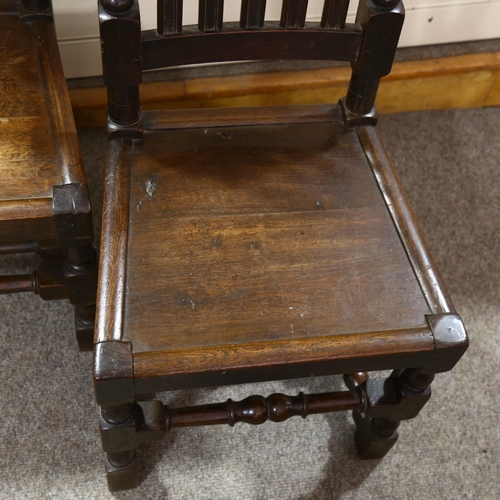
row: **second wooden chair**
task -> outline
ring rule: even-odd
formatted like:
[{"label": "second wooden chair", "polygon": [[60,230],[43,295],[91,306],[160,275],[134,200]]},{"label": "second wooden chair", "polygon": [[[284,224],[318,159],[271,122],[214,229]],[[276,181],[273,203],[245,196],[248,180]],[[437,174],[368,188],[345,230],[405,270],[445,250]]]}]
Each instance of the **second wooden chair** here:
[{"label": "second wooden chair", "polygon": [[0,191],[0,254],[27,252],[37,252],[43,259],[37,270],[27,275],[0,276],[0,293],[35,292],[44,300],[69,299],[75,308],[77,341],[81,349],[92,349],[93,342],[97,278],[97,264],[93,241],[93,231],[90,202],[79,145],[56,38],[50,0],[1,0],[0,5],[0,34],[2,53],[0,61],[0,169],[2,180]]}]

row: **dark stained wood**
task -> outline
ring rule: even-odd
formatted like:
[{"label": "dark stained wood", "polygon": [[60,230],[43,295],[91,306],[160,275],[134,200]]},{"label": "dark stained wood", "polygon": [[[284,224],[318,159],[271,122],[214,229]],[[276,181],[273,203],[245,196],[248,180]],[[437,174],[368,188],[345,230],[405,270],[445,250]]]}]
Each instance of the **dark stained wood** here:
[{"label": "dark stained wood", "polygon": [[52,216],[52,200],[49,198],[34,198],[0,202],[0,241],[3,243],[12,243],[27,239],[57,239],[57,234]]},{"label": "dark stained wood", "polygon": [[122,208],[129,206],[129,195],[130,171],[132,160],[132,141],[116,139],[109,142],[106,177],[103,206],[103,229],[101,239],[101,248],[106,250],[101,252],[99,264],[100,274],[98,294],[100,298],[96,319],[96,342],[102,342],[114,340],[121,340],[123,315],[125,296],[125,281],[128,229],[128,212]]},{"label": "dark stained wood", "polygon": [[36,280],[34,274],[25,274],[27,275],[0,276],[0,295],[5,294],[25,292],[36,292]]},{"label": "dark stained wood", "polygon": [[193,349],[138,352],[134,354],[134,366],[135,388],[138,394],[171,390],[293,378],[341,374],[354,370],[366,369],[370,371],[388,369],[396,365],[404,367],[421,366],[434,357],[435,350],[434,339],[428,327],[409,330],[403,330],[297,339],[273,340],[244,344],[217,345]]},{"label": "dark stained wood", "polygon": [[350,390],[354,390],[358,387],[369,378],[368,373],[366,372],[355,372],[357,373],[344,374],[344,381],[346,385]]},{"label": "dark stained wood", "polygon": [[367,156],[394,222],[424,293],[429,307],[434,314],[453,312],[455,311],[453,304],[426,243],[406,194],[403,189],[393,164],[384,145],[380,139],[374,127],[358,127],[357,133],[363,146],[367,152]]},{"label": "dark stained wood", "polygon": [[[125,15],[107,11],[102,3],[99,3],[99,25],[101,41],[101,50],[103,65],[103,74],[108,93],[108,114],[113,123],[120,125],[129,125],[138,121],[140,114],[138,85],[142,80],[142,58],[140,16],[138,0],[132,0],[131,7]],[[157,37],[162,37],[154,30]]]},{"label": "dark stained wood", "polygon": [[308,3],[308,0],[283,0],[282,10],[280,24],[281,28],[303,28],[305,24],[306,15]]},{"label": "dark stained wood", "polygon": [[5,243],[0,244],[0,254],[21,253],[29,253],[37,251],[37,246],[36,241],[27,241],[23,242],[19,242]]},{"label": "dark stained wood", "polygon": [[209,425],[228,425],[233,426],[237,423],[245,423],[253,425],[260,425],[269,420],[273,422],[282,422],[294,416],[305,418],[309,415],[323,413],[358,409],[362,411],[364,407],[364,401],[361,392],[343,392],[307,395],[301,392],[298,396],[292,397],[278,393],[272,394],[266,398],[259,396],[251,396],[238,402],[229,399],[224,403],[215,404],[192,407],[171,409],[166,406],[167,422],[167,429],[178,427],[185,427]]},{"label": "dark stained wood", "polygon": [[227,109],[215,108],[147,111],[143,113],[143,125],[145,130],[160,130],[194,128],[225,127],[238,125],[282,124],[299,122],[303,123],[330,122],[334,119],[340,119],[338,106],[326,105],[305,105],[292,107],[276,106],[245,108],[231,108]]},{"label": "dark stained wood", "polygon": [[182,24],[183,0],[158,0],[157,5],[157,30],[160,35],[164,35],[177,34],[182,32]]},{"label": "dark stained wood", "polygon": [[266,0],[242,0],[241,12],[240,19],[240,27],[244,29],[255,29],[262,28],[264,24],[266,4]]},{"label": "dark stained wood", "polygon": [[358,57],[352,65],[353,73],[345,101],[347,109],[355,115],[362,116],[372,114],[380,78],[389,74],[391,70],[405,14],[402,2],[392,5],[388,8],[384,6],[378,6],[370,0],[360,0],[355,21],[363,28],[364,34]]},{"label": "dark stained wood", "polygon": [[325,0],[324,5],[321,22],[321,27],[325,29],[343,29],[345,26],[346,18],[349,5],[349,0]]},{"label": "dark stained wood", "polygon": [[199,0],[199,16],[198,27],[201,32],[210,32],[222,30],[223,20],[224,0]]},{"label": "dark stained wood", "polygon": [[[311,412],[354,408],[358,445],[368,445],[367,457],[385,453],[396,442],[398,421],[413,417],[428,400],[433,372],[450,369],[466,348],[466,335],[459,316],[432,314],[452,310],[390,161],[370,128],[353,129],[364,120],[377,120],[373,104],[380,77],[390,70],[403,15],[402,4],[387,0],[361,0],[355,25],[343,27],[347,2],[326,2],[321,23],[305,23],[306,0],[284,0],[281,23],[264,23],[264,1],[243,0],[240,23],[222,23],[223,1],[201,0],[199,26],[184,27],[180,34],[152,30],[139,35],[138,1],[131,0],[131,9],[116,16],[100,10],[102,43],[110,109],[108,159],[107,163],[94,377],[97,398],[103,409],[100,425],[110,489],[136,486],[135,447],[162,437],[167,427],[244,422],[258,424],[268,419],[277,421]],[[348,96],[339,107],[327,106],[257,110],[185,110],[139,113],[138,86],[143,58],[143,69],[219,61],[266,59],[334,59],[351,61],[353,72]],[[351,393],[290,397],[278,394],[195,408],[170,409],[157,402],[132,404],[137,395],[168,390],[346,373]],[[367,379],[366,371],[395,369],[391,377],[379,381]],[[134,110],[137,121],[128,121]]]},{"label": "dark stained wood", "polygon": [[134,392],[133,369],[133,355],[131,346],[128,342],[113,341],[101,342],[97,341],[95,345],[94,368],[93,374],[94,378],[94,386],[97,402],[102,406],[126,405],[134,401],[135,396]]},{"label": "dark stained wood", "polygon": [[[136,146],[129,215],[129,254],[126,273],[128,290],[125,309],[123,338],[134,342],[134,352],[206,345],[216,339],[221,344],[325,335],[422,326],[428,310],[412,271],[354,131],[345,131],[339,123],[254,126],[155,132],[145,135],[144,141]],[[364,300],[363,313],[345,306],[346,297],[353,304],[361,300],[365,287],[377,289],[372,301]],[[151,234],[169,234],[168,238],[146,242]]]},{"label": "dark stained wood", "polygon": [[323,30],[316,24],[297,30],[283,30],[278,23],[267,22],[262,29],[256,31],[242,30],[237,23],[226,23],[222,31],[205,33],[198,31],[197,27],[184,27],[182,34],[163,37],[153,30],[143,32],[142,42],[144,70],[189,64],[223,61],[281,59],[301,59],[354,61],[357,56],[363,33],[354,25],[348,26],[343,30]]}]

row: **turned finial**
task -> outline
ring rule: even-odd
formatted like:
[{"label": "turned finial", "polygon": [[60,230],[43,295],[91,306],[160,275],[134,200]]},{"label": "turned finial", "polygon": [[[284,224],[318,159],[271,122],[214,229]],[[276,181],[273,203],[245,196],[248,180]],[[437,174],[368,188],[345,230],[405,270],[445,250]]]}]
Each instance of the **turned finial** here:
[{"label": "turned finial", "polygon": [[131,9],[134,4],[134,0],[100,0],[101,3],[105,10],[111,13],[122,13],[127,11]]}]

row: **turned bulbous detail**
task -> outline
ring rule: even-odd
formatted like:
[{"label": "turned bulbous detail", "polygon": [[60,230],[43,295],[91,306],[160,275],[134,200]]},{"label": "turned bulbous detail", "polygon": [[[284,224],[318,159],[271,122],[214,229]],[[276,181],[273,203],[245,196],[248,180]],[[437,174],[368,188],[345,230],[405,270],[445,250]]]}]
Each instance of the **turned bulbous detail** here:
[{"label": "turned bulbous detail", "polygon": [[102,5],[107,12],[114,13],[122,13],[127,11],[131,9],[134,4],[134,0],[100,0]]}]

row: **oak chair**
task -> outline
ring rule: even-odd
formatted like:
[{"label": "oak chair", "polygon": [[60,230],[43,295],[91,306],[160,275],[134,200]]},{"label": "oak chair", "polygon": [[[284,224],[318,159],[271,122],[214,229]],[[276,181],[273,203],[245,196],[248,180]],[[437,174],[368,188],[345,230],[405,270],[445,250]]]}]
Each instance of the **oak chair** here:
[{"label": "oak chair", "polygon": [[[141,33],[138,0],[100,0],[99,11],[103,65],[108,94],[108,148],[95,342],[94,379],[96,398],[101,408],[100,426],[109,488],[115,490],[138,486],[136,448],[142,443],[159,439],[174,427],[278,421],[294,416],[353,409],[357,429],[354,440],[361,458],[383,457],[396,442],[399,421],[414,418],[430,397],[433,374],[451,370],[468,346],[467,336],[438,273],[386,150],[376,132],[375,98],[380,78],[390,71],[404,16],[403,4],[396,0],[361,0],[355,24],[346,24],[347,0],[325,0],[321,23],[305,23],[307,0],[284,0],[280,22],[264,22],[266,0],[242,0],[240,23],[223,23],[223,0],[200,0],[198,26],[182,26],[182,0],[158,0],[158,28]],[[314,59],[351,61],[352,76],[347,95],[339,104],[239,109],[140,110],[139,90],[142,71],[185,64],[260,59]],[[280,394],[190,408],[171,408],[158,401],[141,401],[138,395],[182,389],[344,373],[348,391],[292,397]],[[394,370],[388,379],[369,379],[367,371]]]},{"label": "oak chair", "polygon": [[75,308],[77,340],[81,349],[92,349],[93,342],[97,280],[97,261],[93,245],[93,231],[89,198],[78,141],[56,39],[50,0],[0,0],[0,171],[2,179],[0,190],[0,254],[31,252],[37,252],[43,260],[37,270],[27,275],[0,276],[0,294],[33,291],[46,300],[69,299]]}]

